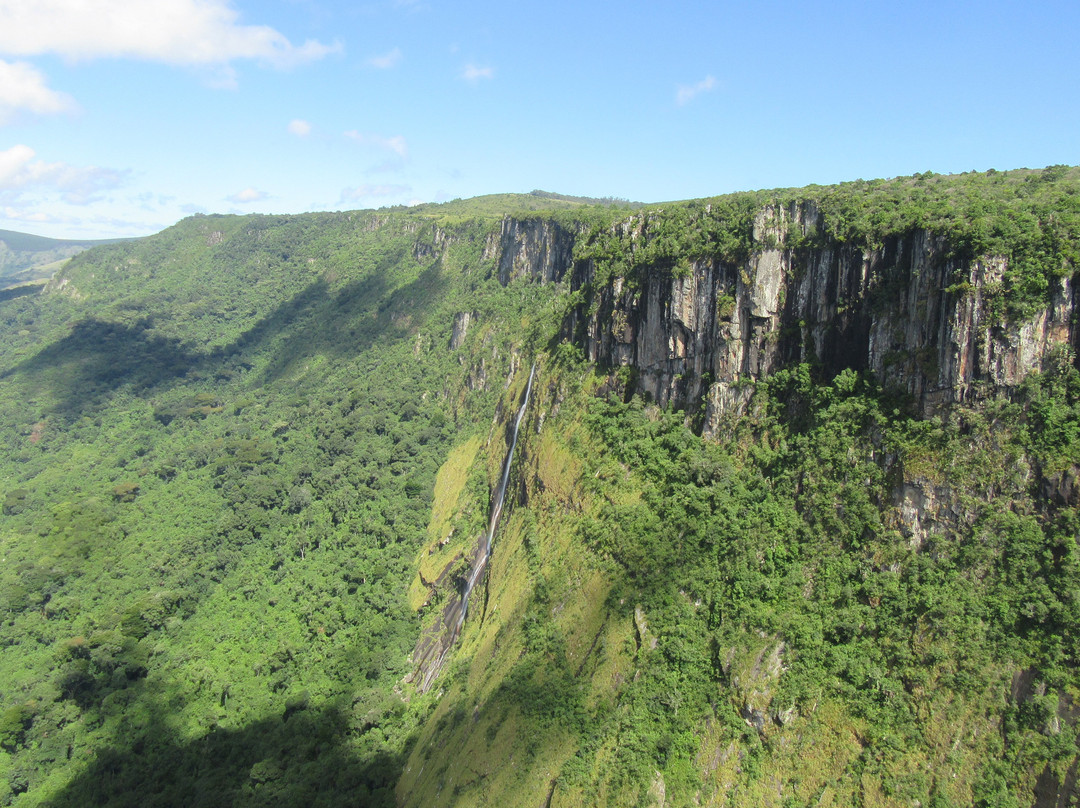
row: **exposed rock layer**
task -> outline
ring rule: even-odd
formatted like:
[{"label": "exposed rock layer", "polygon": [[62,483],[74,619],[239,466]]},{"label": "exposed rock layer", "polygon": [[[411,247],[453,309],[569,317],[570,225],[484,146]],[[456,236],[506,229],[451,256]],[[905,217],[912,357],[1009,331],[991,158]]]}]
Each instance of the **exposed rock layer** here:
[{"label": "exposed rock layer", "polygon": [[[706,435],[715,432],[724,413],[740,411],[750,396],[750,383],[791,362],[816,361],[828,376],[847,368],[873,371],[883,384],[907,391],[925,416],[945,406],[1014,387],[1059,345],[1077,345],[1076,290],[1068,277],[1055,282],[1046,306],[1024,322],[1005,322],[995,307],[1008,266],[1005,258],[986,256],[969,262],[952,258],[945,240],[921,229],[889,238],[879,248],[865,249],[826,240],[820,215],[811,203],[760,210],[753,229],[756,248],[744,263],[695,261],[685,273],[647,267],[633,279],[618,277],[599,283],[593,260],[573,261],[573,247],[580,235],[545,219],[504,220],[499,237],[487,245],[503,284],[518,278],[567,283],[571,291],[582,291],[582,302],[568,316],[564,332],[578,343],[591,361],[634,369],[637,389],[663,405],[671,404],[696,413],[703,404],[701,427]],[[780,248],[792,230],[820,246]]]}]

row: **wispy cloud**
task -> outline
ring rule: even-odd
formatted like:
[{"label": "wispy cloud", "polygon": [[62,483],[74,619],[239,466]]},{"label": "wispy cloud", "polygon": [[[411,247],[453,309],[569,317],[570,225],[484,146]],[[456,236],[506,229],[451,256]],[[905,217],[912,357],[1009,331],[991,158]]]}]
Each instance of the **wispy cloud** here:
[{"label": "wispy cloud", "polygon": [[94,167],[80,167],[61,162],[50,163],[37,159],[35,151],[26,145],[20,144],[0,152],[0,200],[13,201],[24,193],[31,191],[58,193],[63,201],[75,205],[86,205],[99,200],[102,193],[120,186],[126,178],[127,172],[114,169]]},{"label": "wispy cloud", "polygon": [[140,221],[104,215],[95,215],[81,216],[58,212],[50,205],[44,209],[32,206],[26,207],[0,206],[0,221],[4,220],[41,226],[33,229],[51,231],[50,235],[61,238],[98,238],[112,236],[138,236],[158,231],[169,223]]},{"label": "wispy cloud", "polygon": [[32,208],[18,208],[10,206],[6,206],[1,209],[2,213],[2,218],[11,221],[27,222],[37,224],[71,224],[79,221],[78,217],[64,215]]},{"label": "wispy cloud", "polygon": [[366,169],[364,173],[368,175],[390,174],[403,171],[406,165],[406,160],[400,156],[394,155],[390,155],[385,159],[377,163]]},{"label": "wispy cloud", "polygon": [[80,220],[81,230],[92,237],[102,237],[102,233],[110,233],[114,235],[126,235],[139,236],[157,232],[174,222],[170,220],[162,221],[140,221],[117,217],[101,215],[93,215]]},{"label": "wispy cloud", "polygon": [[0,59],[0,125],[5,124],[21,111],[42,115],[73,111],[76,105],[70,97],[49,88],[45,78],[36,68],[25,62],[8,62]]},{"label": "wispy cloud", "polygon": [[693,100],[699,94],[713,90],[717,84],[716,80],[712,75],[707,75],[704,79],[692,85],[678,85],[676,93],[676,104],[682,106]]},{"label": "wispy cloud", "polygon": [[367,64],[378,69],[389,69],[394,67],[401,62],[402,56],[400,49],[396,47],[384,54],[372,56],[366,60]]},{"label": "wispy cloud", "polygon": [[312,127],[310,123],[305,120],[299,119],[294,119],[288,124],[287,129],[289,133],[299,137],[306,137],[311,133]]},{"label": "wispy cloud", "polygon": [[361,145],[374,147],[394,153],[404,160],[408,157],[408,145],[403,135],[387,136],[371,133],[364,133],[357,130],[345,131],[344,136]]},{"label": "wispy cloud", "polygon": [[128,198],[131,203],[148,212],[156,212],[162,208],[175,202],[176,197],[163,194],[156,194],[150,191],[145,191]]},{"label": "wispy cloud", "polygon": [[212,89],[237,90],[239,85],[235,68],[231,64],[225,63],[200,65],[195,70],[201,75],[205,84]]},{"label": "wispy cloud", "polygon": [[227,197],[228,201],[236,203],[248,204],[264,200],[268,198],[268,193],[258,190],[252,187],[249,187]]},{"label": "wispy cloud", "polygon": [[240,24],[238,13],[227,0],[105,0],[82,0],[1,0],[0,5],[0,52],[25,56],[55,54],[71,59],[110,57],[136,58],[178,65],[219,65],[238,59],[254,59],[281,69],[325,57],[342,49],[340,43],[325,44],[311,39],[295,45],[283,34],[269,26]]},{"label": "wispy cloud", "polygon": [[343,189],[339,202],[343,203],[377,199],[384,199],[402,195],[411,191],[411,187],[407,185],[386,184],[376,185],[365,185]]},{"label": "wispy cloud", "polygon": [[480,66],[470,63],[464,67],[461,77],[467,81],[474,83],[482,79],[492,79],[494,76],[494,69],[489,66]]}]

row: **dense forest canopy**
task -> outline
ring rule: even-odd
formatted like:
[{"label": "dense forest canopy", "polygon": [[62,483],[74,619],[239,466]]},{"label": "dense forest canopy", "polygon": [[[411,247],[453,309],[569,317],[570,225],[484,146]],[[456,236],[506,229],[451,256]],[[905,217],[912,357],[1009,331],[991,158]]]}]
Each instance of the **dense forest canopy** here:
[{"label": "dense forest canopy", "polygon": [[[1017,334],[1072,285],[1080,258],[1080,168],[903,177],[652,205],[534,192],[396,209],[287,216],[194,216],[150,238],[98,246],[71,259],[40,293],[0,300],[0,805],[294,805],[1050,805],[1076,797],[1080,624],[1080,379],[1073,340],[1047,352],[1023,382],[928,416],[870,372],[798,361],[747,384],[746,404],[708,441],[700,436],[699,404],[664,409],[634,388],[635,368],[588,363],[570,323],[606,282],[632,291],[660,278],[671,284],[705,262],[744,270],[761,251],[870,250],[901,235],[927,231],[948,246],[943,261],[1003,260],[1008,273],[989,291],[983,337]],[[539,371],[484,592],[433,689],[418,689],[410,656],[467,568],[533,358]],[[557,283],[501,271],[512,246],[535,263],[554,255],[548,243],[514,242],[513,223],[538,223],[574,242]],[[960,276],[941,293],[955,299],[974,292]],[[769,229],[777,213],[800,225]],[[714,301],[721,322],[734,298]]]}]

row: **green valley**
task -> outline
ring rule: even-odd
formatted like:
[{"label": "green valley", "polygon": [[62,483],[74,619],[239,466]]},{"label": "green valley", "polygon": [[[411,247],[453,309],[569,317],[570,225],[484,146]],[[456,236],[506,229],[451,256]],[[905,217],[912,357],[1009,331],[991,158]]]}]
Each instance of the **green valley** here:
[{"label": "green valley", "polygon": [[[1076,804],[1080,748],[1080,323],[1080,168],[903,177],[649,205],[536,192],[382,210],[278,216],[193,216],[149,238],[97,246],[72,258],[36,293],[0,298],[0,804],[18,806],[400,805],[405,806],[1051,806]],[[444,623],[478,553],[533,362],[537,372],[521,425],[500,528],[459,638],[450,644]]]}]

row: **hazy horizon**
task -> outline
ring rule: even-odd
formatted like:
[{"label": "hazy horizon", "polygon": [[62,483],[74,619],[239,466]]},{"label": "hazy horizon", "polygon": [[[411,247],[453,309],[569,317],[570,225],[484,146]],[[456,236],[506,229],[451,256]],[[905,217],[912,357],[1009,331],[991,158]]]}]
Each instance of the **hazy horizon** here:
[{"label": "hazy horizon", "polygon": [[541,13],[511,4],[392,0],[356,5],[333,0],[255,2],[149,0],[134,7],[111,0],[84,5],[0,0],[0,228],[58,238],[79,239],[147,235],[193,213],[281,213],[381,207],[544,188],[564,194],[657,202],[749,190],[908,175],[1075,164],[1080,105],[1069,53],[1080,15],[1076,4],[992,2],[973,8],[923,2],[888,8],[848,1],[816,5],[782,2],[760,7],[624,4],[617,13],[600,4],[548,4]]}]

